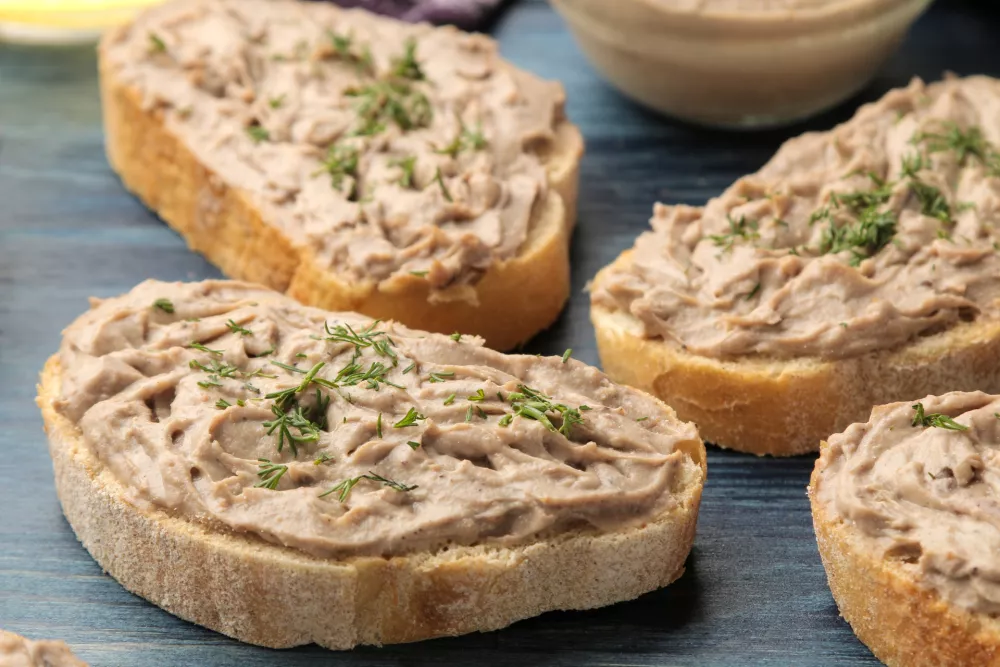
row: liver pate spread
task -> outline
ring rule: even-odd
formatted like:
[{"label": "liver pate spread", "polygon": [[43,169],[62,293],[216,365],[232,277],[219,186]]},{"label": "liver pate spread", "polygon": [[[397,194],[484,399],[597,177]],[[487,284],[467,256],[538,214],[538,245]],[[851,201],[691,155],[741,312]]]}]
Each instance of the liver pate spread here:
[{"label": "liver pate spread", "polygon": [[528,236],[533,209],[547,193],[547,174],[540,156],[553,145],[555,126],[564,120],[562,88],[503,63],[491,38],[423,24],[410,25],[358,11],[345,11],[328,4],[257,0],[178,1],[150,10],[104,44],[104,59],[118,80],[140,91],[146,108],[163,108],[166,124],[200,160],[229,184],[248,192],[268,223],[279,227],[295,245],[312,249],[321,263],[350,281],[428,280],[433,288],[474,283],[493,262],[515,256]]},{"label": "liver pate spread", "polygon": [[515,545],[569,531],[610,531],[637,526],[677,507],[677,493],[702,473],[692,456],[699,440],[694,426],[677,421],[663,404],[640,392],[616,385],[595,369],[572,359],[501,354],[482,347],[479,338],[421,333],[398,325],[304,307],[281,295],[240,283],[218,282],[183,284],[148,281],[122,297],[95,302],[92,309],[67,328],[59,356],[63,384],[55,408],[79,428],[84,443],[135,506],[160,508],[189,520],[247,533],[319,556],[393,555],[457,544]]},{"label": "liver pate spread", "polygon": [[900,403],[874,408],[869,423],[852,425],[843,433],[831,437],[824,458],[826,466],[813,493],[830,515],[842,518],[858,529],[862,543],[869,545],[876,558],[900,561],[924,586],[934,589],[945,599],[970,610],[995,615],[1000,614],[1000,412],[1000,396],[955,392],[938,397],[928,397],[917,403]]},{"label": "liver pate spread", "polygon": [[0,667],[88,667],[85,663],[74,657],[67,645],[60,641],[32,641],[10,632],[0,631]]},{"label": "liver pate spread", "polygon": [[606,272],[593,291],[593,304],[630,313],[642,322],[646,335],[676,342],[691,353],[711,357],[751,356],[843,358],[898,346],[918,336],[939,332],[963,320],[997,317],[1000,280],[996,223],[1000,209],[1000,82],[982,76],[927,84],[917,81],[861,108],[853,119],[829,132],[807,134],[788,141],[758,173],[744,177],[704,207],[656,205],[651,230],[639,236],[629,260]]}]

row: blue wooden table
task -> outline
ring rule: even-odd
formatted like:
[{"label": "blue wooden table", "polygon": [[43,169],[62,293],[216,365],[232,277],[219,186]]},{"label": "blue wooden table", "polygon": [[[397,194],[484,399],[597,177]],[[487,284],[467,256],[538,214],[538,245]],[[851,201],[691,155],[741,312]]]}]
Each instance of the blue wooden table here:
[{"label": "blue wooden table", "polygon": [[[87,307],[86,297],[120,294],[147,277],[183,281],[219,276],[216,269],[186,249],[180,238],[124,191],[104,159],[93,49],[87,48],[42,49],[0,45],[0,627],[35,637],[63,638],[96,667],[183,665],[471,665],[869,665],[878,663],[838,616],[815,547],[805,489],[813,457],[766,461],[712,449],[696,543],[684,577],[672,586],[630,602],[591,612],[551,613],[498,632],[337,654],[313,647],[279,652],[244,645],[175,618],[127,592],[102,572],[78,543],[57,505],[41,419],[33,403],[35,382],[45,358],[57,349],[61,329]],[[856,106],[913,77],[939,78],[944,71],[1000,74],[1000,15],[989,0],[978,3],[939,0],[871,87],[855,100],[800,127],[754,134],[700,130],[662,119],[624,100],[597,77],[580,55],[559,18],[541,1],[513,5],[494,28],[505,55],[517,64],[566,84],[570,115],[586,136],[578,226],[573,243],[573,300],[557,324],[530,344],[529,351],[556,355],[571,346],[577,359],[598,363],[584,286],[599,268],[613,259],[646,225],[654,200],[701,204],[741,174],[757,169],[784,139],[805,129],[826,128],[849,117]]]}]

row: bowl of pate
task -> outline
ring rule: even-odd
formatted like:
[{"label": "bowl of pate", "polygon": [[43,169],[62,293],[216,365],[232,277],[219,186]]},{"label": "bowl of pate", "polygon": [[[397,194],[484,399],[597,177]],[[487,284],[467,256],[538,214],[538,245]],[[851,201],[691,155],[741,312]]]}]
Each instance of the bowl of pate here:
[{"label": "bowl of pate", "polygon": [[791,123],[832,107],[863,88],[895,50],[913,22],[932,0],[615,0],[551,0],[566,21],[582,51],[598,72],[626,95],[647,106],[683,120],[716,127],[771,127]]}]

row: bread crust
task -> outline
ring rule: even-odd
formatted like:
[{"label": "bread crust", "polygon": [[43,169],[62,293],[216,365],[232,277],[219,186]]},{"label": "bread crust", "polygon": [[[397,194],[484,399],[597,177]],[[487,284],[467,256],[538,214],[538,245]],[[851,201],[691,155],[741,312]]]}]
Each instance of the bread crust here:
[{"label": "bread crust", "polygon": [[320,265],[311,249],[295,245],[279,228],[266,222],[246,191],[228,184],[224,177],[203,164],[166,124],[162,108],[144,109],[140,91],[120,81],[117,73],[104,54],[105,44],[116,38],[117,30],[107,33],[99,50],[100,85],[107,157],[126,187],[183,237],[191,249],[205,256],[229,277],[260,283],[310,305],[332,310],[353,310],[373,317],[394,319],[412,328],[447,333],[457,331],[484,336],[487,345],[501,351],[513,348],[554,323],[568,298],[570,287],[568,240],[574,226],[580,160],[584,142],[578,129],[566,120],[558,123],[552,148],[542,156],[549,178],[549,190],[532,212],[528,238],[515,257],[494,263],[475,286],[445,290],[432,298],[428,282],[415,276],[391,291],[372,281],[350,280]]},{"label": "bread crust", "polygon": [[830,589],[842,615],[848,622],[858,637],[888,667],[961,667],[973,665],[984,667],[1000,665],[1000,622],[985,615],[973,613],[948,603],[932,590],[919,586],[910,564],[876,559],[870,549],[866,549],[855,527],[841,518],[832,516],[816,497],[827,462],[827,446],[824,442],[810,481],[809,491],[815,532],[821,558],[827,573]]},{"label": "bread crust", "polygon": [[[958,390],[982,390],[991,393],[1000,392],[1000,321],[982,319],[972,322],[962,322],[941,333],[923,337],[899,348],[878,351],[852,358],[831,361],[807,357],[787,360],[748,356],[729,361],[689,354],[673,341],[645,338],[641,322],[628,313],[592,304],[591,317],[604,370],[613,380],[647,391],[673,407],[682,420],[696,423],[704,440],[719,446],[760,455],[788,456],[816,451],[822,439],[868,417],[872,406]],[[626,251],[611,265],[600,272],[593,282],[600,285],[603,275],[628,262],[632,251]]]},{"label": "bread crust", "polygon": [[279,649],[314,642],[332,649],[347,649],[360,644],[385,644],[497,629],[549,610],[592,608],[626,600],[668,584],[679,577],[693,541],[705,470],[705,451],[700,441],[688,453],[699,465],[685,480],[676,507],[641,526],[614,533],[594,534],[575,533],[518,547],[453,547],[445,551],[388,558],[323,559],[242,534],[226,532],[179,518],[159,509],[142,509],[126,501],[123,488],[88,450],[75,427],[52,407],[61,385],[59,358],[52,356],[42,372],[38,396],[54,466],[57,493],[66,516],[79,539],[103,569],[128,589],[179,617],[248,643]]}]

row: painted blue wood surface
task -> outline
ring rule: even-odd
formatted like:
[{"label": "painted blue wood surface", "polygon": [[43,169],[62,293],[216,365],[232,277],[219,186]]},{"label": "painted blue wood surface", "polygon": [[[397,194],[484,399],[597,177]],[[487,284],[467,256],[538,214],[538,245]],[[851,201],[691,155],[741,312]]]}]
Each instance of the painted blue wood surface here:
[{"label": "painted blue wood surface", "polygon": [[[40,418],[33,402],[37,372],[59,343],[60,329],[86,308],[86,297],[119,294],[147,277],[184,280],[218,276],[218,272],[124,191],[104,159],[92,48],[44,49],[0,45],[0,627],[38,637],[66,638],[95,667],[183,665],[469,665],[877,665],[838,616],[814,545],[805,488],[813,457],[768,461],[713,450],[695,547],[685,576],[674,585],[631,602],[592,612],[551,613],[499,632],[339,654],[311,647],[279,652],[244,645],[177,619],[127,592],[102,572],[76,540],[58,507]],[[577,232],[573,242],[574,298],[557,325],[529,345],[529,351],[558,355],[569,346],[582,361],[598,363],[583,285],[645,228],[653,200],[699,204],[742,174],[759,167],[783,139],[804,129],[824,128],[847,118],[856,106],[917,75],[932,79],[947,71],[1000,74],[999,16],[988,5],[939,0],[871,87],[852,102],[797,128],[752,134],[706,131],[663,120],[623,99],[593,74],[557,17],[542,1],[515,4],[494,29],[506,56],[523,67],[565,83],[571,116],[587,137]]]}]

